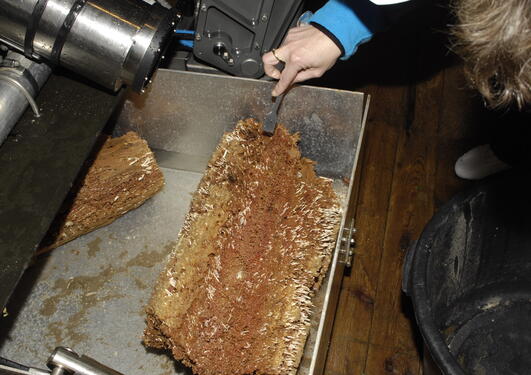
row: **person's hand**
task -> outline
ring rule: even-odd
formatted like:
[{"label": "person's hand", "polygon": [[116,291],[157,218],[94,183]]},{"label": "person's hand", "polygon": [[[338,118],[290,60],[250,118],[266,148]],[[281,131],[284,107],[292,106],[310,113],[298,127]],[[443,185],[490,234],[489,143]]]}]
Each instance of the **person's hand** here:
[{"label": "person's hand", "polygon": [[[269,52],[263,55],[262,59],[264,64],[264,69],[266,74],[271,77],[279,80],[272,92],[272,96],[278,96],[288,89],[294,83],[304,81],[313,78],[321,77],[325,72],[333,66],[341,54],[340,48],[326,35],[316,28],[310,25],[303,25],[290,29],[284,41],[280,47],[273,52]],[[279,63],[279,59],[285,63],[285,69],[281,72],[274,66]]]}]

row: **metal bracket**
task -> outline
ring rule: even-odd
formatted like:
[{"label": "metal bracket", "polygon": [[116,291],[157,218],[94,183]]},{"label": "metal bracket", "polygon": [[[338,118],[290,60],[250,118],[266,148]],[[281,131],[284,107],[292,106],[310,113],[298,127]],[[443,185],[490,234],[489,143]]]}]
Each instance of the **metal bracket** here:
[{"label": "metal bracket", "polygon": [[339,252],[339,262],[350,268],[352,265],[352,261],[354,253],[354,249],[356,242],[354,236],[356,232],[356,228],[354,226],[354,220],[352,220],[349,226],[344,228],[341,234],[341,242]]}]

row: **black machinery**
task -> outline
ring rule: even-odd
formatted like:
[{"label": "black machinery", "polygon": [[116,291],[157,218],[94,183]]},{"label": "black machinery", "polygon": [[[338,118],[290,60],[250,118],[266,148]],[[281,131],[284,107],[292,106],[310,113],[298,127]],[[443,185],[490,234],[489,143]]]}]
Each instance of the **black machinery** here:
[{"label": "black machinery", "polygon": [[263,75],[261,55],[279,44],[287,30],[301,9],[302,0],[279,1],[271,0],[229,0],[179,1],[174,8],[167,8],[157,3],[151,4],[138,0],[122,0],[118,1],[102,0],[89,1],[83,0],[33,0],[29,1],[0,0],[0,43],[23,54],[28,58],[66,67],[112,90],[117,90],[123,83],[131,85],[136,92],[141,90],[160,61],[169,43],[171,33],[180,30],[193,31],[194,46],[193,53],[200,60],[216,68],[234,75],[257,78]]},{"label": "black machinery", "polygon": [[[64,67],[81,75],[112,91],[116,91],[125,84],[138,92],[142,91],[156,68],[165,57],[165,53],[182,62],[180,69],[199,71],[216,69],[236,76],[259,78],[264,74],[260,55],[279,45],[287,30],[301,10],[302,0],[277,1],[273,0],[230,0],[178,1],[174,7],[164,6],[156,2],[152,4],[139,0],[27,0],[0,0],[0,47],[10,52],[2,58],[0,53],[0,118],[0,144],[29,102],[38,117],[39,112],[32,100],[50,73],[47,65]],[[182,52],[176,54],[176,43],[171,43],[173,33],[188,36],[191,40]]]}]

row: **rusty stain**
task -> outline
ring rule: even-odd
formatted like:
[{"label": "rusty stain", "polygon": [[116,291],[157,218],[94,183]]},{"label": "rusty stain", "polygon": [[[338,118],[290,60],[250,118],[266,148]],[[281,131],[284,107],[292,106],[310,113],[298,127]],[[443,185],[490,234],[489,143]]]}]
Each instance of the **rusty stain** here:
[{"label": "rusty stain", "polygon": [[88,241],[87,247],[88,245],[88,257],[91,258],[95,256],[100,250],[100,245],[102,242],[101,238],[97,237],[95,239],[89,242]]},{"label": "rusty stain", "polygon": [[136,285],[138,289],[146,289],[147,287],[147,286],[141,279],[137,278],[134,279],[135,285]]},{"label": "rusty stain", "polygon": [[164,249],[168,254],[173,251],[177,244],[177,241],[170,241],[169,243],[164,246]]},{"label": "rusty stain", "polygon": [[167,254],[165,250],[157,251],[154,250],[150,251],[144,251],[128,261],[125,266],[127,267],[137,266],[150,268],[161,263],[165,259]]},{"label": "rusty stain", "polygon": [[[127,272],[129,267],[137,266],[149,268],[161,263],[177,244],[172,241],[167,244],[160,251],[145,251],[132,258],[123,267],[115,267],[108,265],[95,275],[71,277],[67,279],[63,278],[57,279],[52,287],[54,294],[43,301],[39,313],[45,317],[51,317],[56,314],[59,308],[66,304],[73,305],[79,309],[70,316],[58,322],[50,322],[47,327],[48,334],[51,338],[47,344],[51,351],[57,345],[62,345],[66,343],[74,346],[89,339],[87,335],[80,332],[79,328],[86,319],[89,310],[101,303],[109,300],[123,298],[123,294],[105,289],[105,285],[117,274]],[[88,257],[94,257],[100,250],[101,239],[97,238],[88,244],[89,248]],[[136,277],[133,281],[138,289],[145,289],[150,287]],[[124,251],[118,256],[123,258],[127,255],[128,251]]]},{"label": "rusty stain", "polygon": [[101,302],[109,300],[123,297],[124,295],[117,293],[112,293],[102,290],[103,286],[117,273],[126,271],[125,268],[114,269],[112,266],[108,266],[95,276],[79,276],[67,279],[57,279],[54,284],[53,288],[57,293],[43,301],[43,305],[40,311],[41,315],[49,317],[55,314],[59,305],[65,301],[72,304],[72,300],[80,299],[79,303],[79,310],[65,320],[58,322],[52,322],[47,326],[48,334],[55,339],[48,343],[52,350],[54,345],[58,345],[66,342],[70,345],[75,345],[81,342],[86,341],[88,337],[78,331],[78,327],[84,322],[89,309]]}]

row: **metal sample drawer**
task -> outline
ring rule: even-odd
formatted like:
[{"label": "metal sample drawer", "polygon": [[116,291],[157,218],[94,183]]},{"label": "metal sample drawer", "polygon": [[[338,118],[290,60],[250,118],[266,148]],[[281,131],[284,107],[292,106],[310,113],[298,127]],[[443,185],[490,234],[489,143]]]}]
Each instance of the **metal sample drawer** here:
[{"label": "metal sample drawer", "polygon": [[[145,95],[131,94],[125,104],[114,130],[116,136],[134,129],[154,151],[167,183],[162,191],[140,207],[105,227],[84,236],[55,250],[27,272],[21,286],[26,299],[11,312],[6,326],[0,329],[0,356],[36,367],[43,367],[48,354],[58,345],[68,346],[128,375],[190,373],[170,357],[169,353],[145,349],[141,342],[145,315],[143,310],[150,296],[156,279],[165,265],[166,256],[174,245],[195,190],[209,159],[224,132],[232,129],[238,120],[250,117],[262,120],[270,104],[271,82],[160,69]],[[342,222],[331,264],[324,283],[314,300],[315,311],[299,374],[322,374],[341,281],[349,250],[352,210],[349,204],[363,132],[367,101],[364,95],[359,93],[298,85],[286,96],[279,113],[279,121],[291,131],[300,133],[300,147],[303,155],[317,162],[316,169],[318,174],[332,179],[343,208]]]}]

